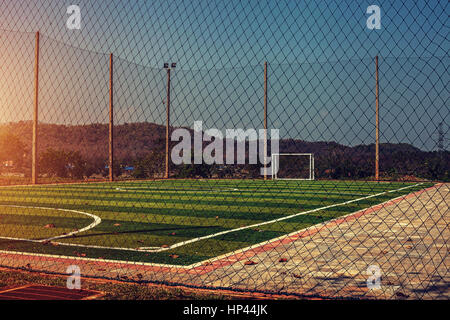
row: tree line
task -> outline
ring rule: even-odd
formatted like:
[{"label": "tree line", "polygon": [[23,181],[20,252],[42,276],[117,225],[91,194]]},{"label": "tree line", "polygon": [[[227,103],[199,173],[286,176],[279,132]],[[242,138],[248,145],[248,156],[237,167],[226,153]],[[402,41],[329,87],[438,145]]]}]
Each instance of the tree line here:
[{"label": "tree line", "polygon": [[[82,126],[48,125],[40,125],[39,148],[39,174],[51,177],[81,179],[93,176],[106,177],[108,173],[108,162],[107,125],[97,124]],[[149,123],[134,123],[120,125],[116,127],[114,175],[138,179],[162,177],[165,167],[165,127]],[[313,153],[315,157],[315,177],[321,179],[371,179],[374,174],[375,145],[346,146],[333,142],[309,142],[298,140],[286,139],[280,141],[280,150],[287,153]],[[423,179],[449,181],[450,153],[446,151],[425,152],[408,144],[380,144],[380,170],[383,178],[392,180],[413,179]],[[10,171],[21,172],[28,176],[31,172],[31,127],[29,122],[0,125],[0,174]],[[171,177],[178,178],[260,178],[260,165],[217,165],[195,164],[175,165],[171,164]],[[296,169],[296,164],[285,166],[291,171]],[[13,167],[5,166],[6,162],[14,163]]]}]

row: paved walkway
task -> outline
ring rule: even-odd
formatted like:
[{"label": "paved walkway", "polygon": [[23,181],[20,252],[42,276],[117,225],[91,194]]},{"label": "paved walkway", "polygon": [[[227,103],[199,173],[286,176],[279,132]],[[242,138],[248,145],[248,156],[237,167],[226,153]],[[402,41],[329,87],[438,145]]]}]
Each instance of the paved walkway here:
[{"label": "paved walkway", "polygon": [[[285,245],[280,246],[251,258],[255,265],[246,265],[241,262],[212,272],[203,280],[208,285],[226,286],[243,289],[249,288],[279,292],[336,297],[360,297],[429,299],[440,298],[450,298],[450,267],[449,242],[450,238],[449,189],[450,184],[445,184],[387,206],[383,206],[377,211],[337,224],[331,225],[308,237],[304,237]],[[380,290],[369,290],[367,286],[368,275],[367,268],[372,265],[378,266],[381,272]],[[285,258],[288,262],[279,262],[280,258]]]},{"label": "paved walkway", "polygon": [[[448,243],[450,238],[448,205],[450,184],[444,184],[333,221],[318,225],[281,240],[220,259],[210,264],[189,269],[148,266],[125,263],[111,263],[74,258],[68,259],[5,253],[0,253],[0,265],[64,273],[69,264],[78,264],[84,276],[100,276],[112,278],[157,281],[208,287],[232,288],[246,291],[252,290],[325,297],[417,299],[449,299],[450,275],[448,271],[450,260]],[[380,289],[367,289],[368,266],[380,269]],[[249,260],[256,264],[248,265]]]}]

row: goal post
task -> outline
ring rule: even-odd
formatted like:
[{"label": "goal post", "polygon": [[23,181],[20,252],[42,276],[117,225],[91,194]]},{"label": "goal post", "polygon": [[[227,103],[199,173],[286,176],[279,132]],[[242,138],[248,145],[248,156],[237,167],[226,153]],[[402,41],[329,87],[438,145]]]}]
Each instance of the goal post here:
[{"label": "goal post", "polygon": [[272,180],[315,180],[314,169],[314,154],[310,153],[276,153],[272,155]]}]

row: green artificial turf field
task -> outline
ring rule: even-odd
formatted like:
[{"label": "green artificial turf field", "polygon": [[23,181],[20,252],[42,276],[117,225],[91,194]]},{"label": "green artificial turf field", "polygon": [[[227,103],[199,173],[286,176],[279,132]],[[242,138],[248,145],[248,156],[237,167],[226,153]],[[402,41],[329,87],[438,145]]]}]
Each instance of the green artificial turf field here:
[{"label": "green artificial turf field", "polygon": [[155,181],[1,187],[0,192],[0,250],[40,253],[179,265],[188,265],[266,241],[340,216],[345,215],[406,194],[431,186],[430,183],[390,183],[338,181],[273,181],[251,180],[167,180]]}]

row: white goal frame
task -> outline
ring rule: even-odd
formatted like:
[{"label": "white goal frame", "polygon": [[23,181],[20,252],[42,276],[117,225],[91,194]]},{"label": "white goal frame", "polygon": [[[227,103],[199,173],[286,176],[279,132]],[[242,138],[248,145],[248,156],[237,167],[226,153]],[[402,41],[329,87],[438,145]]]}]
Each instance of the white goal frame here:
[{"label": "white goal frame", "polygon": [[[315,180],[314,169],[314,154],[310,153],[276,153],[272,154],[272,180],[307,180],[312,181],[310,180]],[[279,165],[278,160],[280,156],[308,156],[310,165],[309,166],[309,177],[307,178],[279,178],[277,174],[278,172],[277,167],[279,170]]]}]

